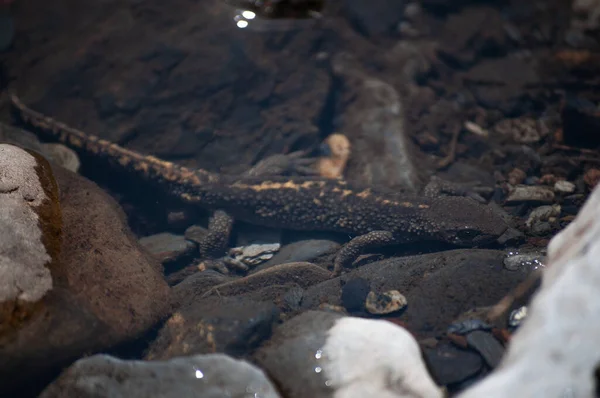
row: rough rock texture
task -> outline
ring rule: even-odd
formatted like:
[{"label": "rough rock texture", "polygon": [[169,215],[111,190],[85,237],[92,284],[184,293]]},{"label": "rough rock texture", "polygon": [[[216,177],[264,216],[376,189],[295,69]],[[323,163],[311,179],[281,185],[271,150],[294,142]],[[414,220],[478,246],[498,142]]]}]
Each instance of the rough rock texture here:
[{"label": "rough rock texture", "polygon": [[210,297],[203,300],[196,301],[174,313],[161,329],[158,336],[151,345],[145,359],[152,360],[162,360],[180,356],[215,353],[223,353],[237,357],[243,356],[256,347],[264,340],[270,337],[273,325],[279,320],[279,310],[272,302],[257,302],[226,297]]},{"label": "rough rock texture", "polygon": [[460,395],[461,398],[496,397],[597,397],[599,353],[597,340],[600,333],[600,291],[597,284],[600,278],[600,188],[596,188],[575,220],[563,231],[550,241],[548,252],[548,265],[542,275],[542,284],[528,308],[528,316],[511,341],[508,351],[498,369],[482,382]]},{"label": "rough rock texture", "polygon": [[104,397],[109,398],[149,398],[153,397],[168,398],[192,397],[205,398],[241,397],[280,398],[274,387],[261,370],[244,361],[235,360],[222,354],[213,354],[177,358],[167,361],[124,361],[105,355],[98,355],[78,361],[40,395],[40,398],[61,398],[65,397],[98,398]]},{"label": "rough rock texture", "polygon": [[51,271],[56,265],[60,249],[61,227],[62,221],[58,196],[58,188],[49,163],[42,158],[12,145],[0,144],[0,336],[11,328],[17,328],[31,313],[42,299],[53,287]]},{"label": "rough rock texture", "polygon": [[[128,229],[122,211],[110,197],[89,181],[57,166],[54,172],[60,191],[60,203],[62,210],[62,245],[56,266],[52,266],[52,289],[43,296],[41,307],[22,324],[0,335],[0,395],[24,387],[34,389],[41,386],[48,375],[83,354],[106,348],[140,335],[165,315],[169,308],[169,290],[160,271],[160,266],[142,249]],[[42,243],[32,234],[28,244],[28,251],[40,250]],[[3,176],[15,166],[11,164],[2,169]],[[12,225],[19,220],[19,213],[11,216]]]},{"label": "rough rock texture", "polygon": [[418,192],[422,186],[421,176],[414,160],[415,146],[410,142],[404,122],[404,108],[400,95],[393,86],[377,78],[368,75],[349,54],[339,53],[332,59],[332,70],[344,83],[344,94],[340,105],[346,110],[339,118],[339,129],[347,135],[353,146],[353,150],[346,172],[348,180],[364,186],[377,186],[400,187],[409,192]]},{"label": "rough rock texture", "polygon": [[0,142],[19,146],[19,147],[35,151],[41,154],[48,159],[51,163],[59,165],[68,169],[74,172],[78,172],[80,165],[79,158],[75,151],[61,144],[51,143],[41,143],[38,139],[36,135],[28,131],[2,123],[0,123]]}]

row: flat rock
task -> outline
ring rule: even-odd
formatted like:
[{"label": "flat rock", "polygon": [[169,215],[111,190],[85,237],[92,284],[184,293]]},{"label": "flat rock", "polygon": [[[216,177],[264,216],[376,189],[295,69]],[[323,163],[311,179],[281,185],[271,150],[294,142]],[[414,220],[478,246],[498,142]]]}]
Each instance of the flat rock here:
[{"label": "flat rock", "polygon": [[175,312],[159,332],[157,339],[150,346],[146,359],[151,360],[160,360],[172,358],[178,356],[214,353],[224,353],[238,357],[246,354],[271,335],[273,324],[279,320],[279,310],[274,304],[266,302],[255,302],[233,298],[227,298],[210,297],[191,304]]},{"label": "flat rock", "polygon": [[181,257],[193,252],[196,247],[193,241],[187,240],[184,236],[166,232],[144,237],[140,239],[140,244],[146,248],[150,252],[162,263],[166,263],[174,261]]},{"label": "flat rock", "polygon": [[169,398],[192,397],[204,398],[243,397],[280,398],[278,393],[263,371],[245,361],[233,359],[221,354],[214,354],[177,358],[167,361],[125,361],[106,355],[97,355],[77,361],[41,394],[40,398],[78,397],[83,398],[121,397],[140,398]]},{"label": "flat rock", "polygon": [[440,385],[448,385],[460,382],[476,374],[483,369],[484,363],[480,355],[471,351],[458,348],[450,344],[441,344],[434,348],[427,348],[423,349],[424,358],[435,381]]},{"label": "flat rock", "polygon": [[257,272],[280,264],[296,262],[311,262],[317,258],[330,253],[334,253],[341,246],[336,242],[325,239],[307,239],[294,242],[283,246],[271,259],[255,268],[252,272]]},{"label": "flat rock", "polygon": [[468,345],[480,353],[489,367],[496,368],[502,359],[504,352],[504,348],[496,338],[490,333],[479,330],[466,334],[466,338]]},{"label": "flat rock", "polygon": [[[52,283],[42,299],[40,307],[22,323],[0,335],[0,393],[13,394],[25,387],[34,390],[42,387],[48,374],[56,371],[85,353],[91,353],[137,337],[165,316],[170,307],[168,287],[163,278],[160,266],[138,243],[127,227],[124,213],[113,200],[93,183],[61,167],[55,167],[54,173],[60,192],[60,203],[62,215],[62,243],[56,263],[51,269]],[[37,250],[42,246],[33,239],[28,243]],[[7,174],[14,165],[1,171]]]},{"label": "flat rock", "polygon": [[234,278],[213,270],[206,270],[201,272],[197,272],[189,276],[172,288],[172,301],[174,308],[189,304],[194,302],[201,298],[203,294],[213,287],[230,281]]},{"label": "flat rock", "polygon": [[504,252],[492,250],[460,249],[421,255],[393,258],[373,263],[357,268],[338,278],[332,279],[306,289],[302,303],[302,309],[316,309],[324,302],[335,305],[341,305],[341,289],[342,281],[360,277],[368,281],[372,291],[398,290],[403,293],[409,304],[401,319],[411,331],[421,338],[434,336],[438,333],[444,333],[448,325],[462,313],[474,307],[482,307],[494,304],[526,277],[526,273],[508,271],[503,267]]},{"label": "flat rock", "polygon": [[224,296],[231,296],[243,294],[260,290],[265,287],[274,286],[293,285],[305,288],[324,281],[330,278],[330,272],[314,264],[302,262],[294,263],[281,264],[236,280],[216,286],[209,293]]}]

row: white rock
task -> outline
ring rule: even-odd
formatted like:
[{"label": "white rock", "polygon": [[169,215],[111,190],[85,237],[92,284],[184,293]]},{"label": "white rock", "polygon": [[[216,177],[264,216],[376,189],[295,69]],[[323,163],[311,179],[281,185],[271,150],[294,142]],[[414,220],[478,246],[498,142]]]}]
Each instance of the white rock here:
[{"label": "white rock", "polygon": [[575,191],[576,187],[574,183],[564,180],[560,180],[555,183],[554,187],[554,191],[556,192],[565,193],[572,193]]},{"label": "white rock", "polygon": [[17,299],[21,301],[35,302],[41,299],[52,287],[52,278],[47,265],[52,261],[42,241],[42,231],[39,224],[39,217],[35,210],[44,200],[49,200],[44,191],[36,172],[37,160],[30,154],[24,150],[15,146],[6,144],[0,144],[0,303]]},{"label": "white rock", "polygon": [[332,396],[336,398],[362,398],[366,397],[389,398],[435,398],[444,396],[429,374],[422,359],[419,345],[408,331],[387,321],[366,319],[351,317],[343,317],[337,321],[329,331],[327,340],[323,347],[323,370],[327,385],[335,390]]},{"label": "white rock", "polygon": [[600,363],[600,345],[598,339],[600,329],[600,187],[596,187],[574,221],[570,225],[551,240],[548,249],[548,265],[544,272],[541,286],[528,308],[528,315],[521,327],[515,334],[500,366],[484,380],[459,396],[460,398],[541,397],[545,398],[574,397],[596,397],[595,370]]}]

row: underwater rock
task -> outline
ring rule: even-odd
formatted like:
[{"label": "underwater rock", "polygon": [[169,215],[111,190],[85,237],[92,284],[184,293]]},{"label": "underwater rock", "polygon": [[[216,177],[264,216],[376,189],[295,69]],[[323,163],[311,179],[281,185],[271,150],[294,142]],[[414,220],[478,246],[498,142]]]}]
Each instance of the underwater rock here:
[{"label": "underwater rock", "polygon": [[259,349],[254,358],[271,376],[289,398],[302,397],[336,397],[345,398],[375,396],[385,398],[442,398],[442,392],[435,384],[428,373],[422,358],[420,349],[416,341],[408,331],[390,322],[345,316],[329,312],[309,311],[288,321],[278,328],[268,345]]},{"label": "underwater rock", "polygon": [[203,398],[222,397],[240,397],[251,396],[265,398],[280,398],[272,384],[267,378],[263,371],[245,361],[234,359],[222,354],[211,354],[177,358],[167,361],[125,361],[106,355],[97,355],[77,361],[40,395],[40,398],[77,397],[85,398],[120,397],[166,398],[193,397]]},{"label": "underwater rock", "polygon": [[481,382],[461,394],[459,398],[490,397],[556,397],[568,395],[575,397],[591,397],[597,395],[598,375],[598,333],[600,329],[600,320],[597,315],[600,311],[600,292],[597,287],[600,276],[600,188],[596,188],[574,221],[551,240],[548,246],[548,265],[542,271],[542,284],[527,309],[527,316],[513,336],[505,356],[497,369]]},{"label": "underwater rock", "polygon": [[20,327],[34,311],[38,310],[42,300],[53,287],[52,269],[56,267],[60,250],[62,220],[58,194],[58,187],[49,164],[44,158],[12,145],[0,144],[0,339]]},{"label": "underwater rock", "polygon": [[[42,158],[10,145],[1,145],[16,156],[14,160],[2,153],[0,160],[8,163],[1,168],[4,191],[22,195],[38,213],[43,212],[38,221],[30,214],[11,211],[3,214],[5,222],[10,222],[12,236],[19,219],[30,218],[29,222],[35,221],[37,230],[32,227],[21,237],[29,253],[37,253],[35,280],[37,284],[31,290],[18,273],[19,288],[27,287],[28,296],[36,303],[35,311],[26,311],[20,322],[13,322],[0,336],[0,395],[12,396],[25,394],[24,389],[35,395],[55,372],[86,353],[92,353],[139,336],[167,314],[170,308],[169,289],[162,275],[160,266],[139,244],[128,228],[124,214],[115,201],[93,183],[57,165],[53,171],[58,187],[54,194],[44,194],[55,199],[48,200],[48,205],[37,206],[40,200],[39,185],[43,175],[47,181],[40,186],[48,186],[50,179],[49,165]],[[21,175],[29,181],[29,189],[38,183],[38,193],[25,191],[26,184],[8,186],[7,176]],[[9,265],[9,272],[30,264],[16,258],[16,264]],[[58,230],[62,229],[62,244],[58,237]],[[9,210],[9,206],[1,206],[3,213]],[[62,213],[62,228],[57,217]],[[60,214],[58,208],[58,191],[60,196]],[[3,249],[3,257],[9,251]]]}]

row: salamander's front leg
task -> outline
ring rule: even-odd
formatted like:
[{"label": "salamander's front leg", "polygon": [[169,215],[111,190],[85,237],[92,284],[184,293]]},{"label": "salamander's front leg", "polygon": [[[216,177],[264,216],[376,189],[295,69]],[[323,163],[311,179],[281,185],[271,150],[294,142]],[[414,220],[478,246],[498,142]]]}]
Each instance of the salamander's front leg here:
[{"label": "salamander's front leg", "polygon": [[339,276],[344,268],[352,264],[353,261],[362,253],[369,249],[398,243],[398,240],[391,231],[372,231],[368,233],[354,238],[341,248],[334,261],[333,277]]}]

